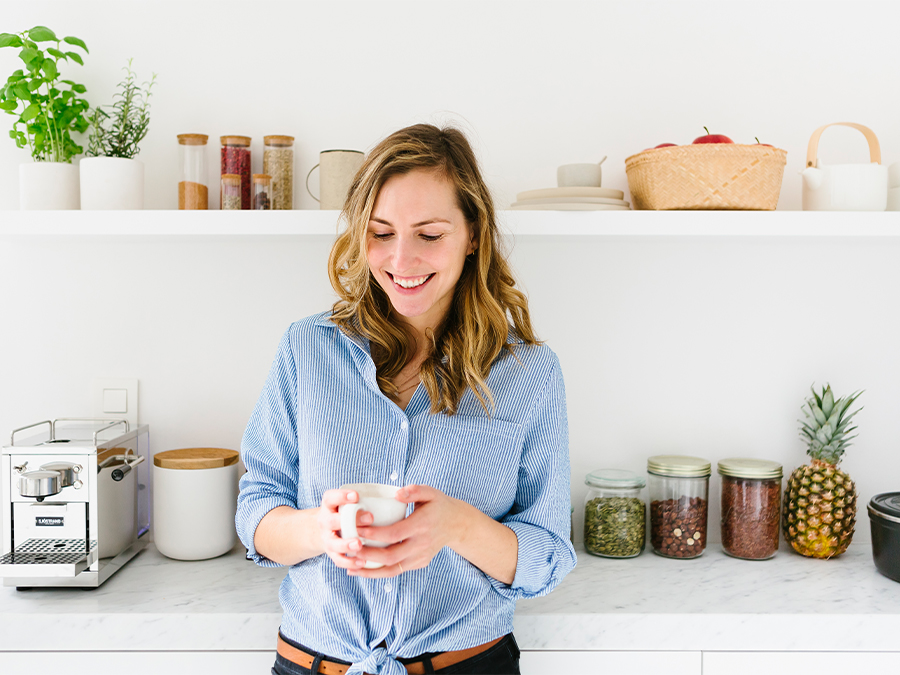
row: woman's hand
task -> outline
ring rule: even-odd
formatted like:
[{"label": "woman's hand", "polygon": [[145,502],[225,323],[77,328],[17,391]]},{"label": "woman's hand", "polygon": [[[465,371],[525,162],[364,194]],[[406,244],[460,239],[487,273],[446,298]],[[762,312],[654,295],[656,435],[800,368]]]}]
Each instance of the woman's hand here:
[{"label": "woman's hand", "polygon": [[398,490],[396,497],[399,501],[415,503],[415,508],[411,515],[393,525],[382,527],[358,527],[358,534],[364,538],[390,544],[385,548],[364,546],[358,552],[358,560],[384,563],[383,567],[372,569],[363,569],[347,565],[349,575],[373,578],[395,577],[403,572],[426,567],[444,546],[454,546],[465,533],[467,515],[472,511],[488,518],[469,505],[427,485],[410,485]]},{"label": "woman's hand", "polygon": [[[317,515],[317,519],[323,548],[327,556],[340,568],[351,570],[361,568],[365,561],[354,557],[363,547],[359,538],[347,539],[342,539],[340,535],[340,516],[338,512],[339,507],[345,504],[356,503],[360,500],[357,491],[336,489],[326,491],[323,495]],[[357,529],[363,528],[374,521],[371,512],[359,510],[357,514]]]}]

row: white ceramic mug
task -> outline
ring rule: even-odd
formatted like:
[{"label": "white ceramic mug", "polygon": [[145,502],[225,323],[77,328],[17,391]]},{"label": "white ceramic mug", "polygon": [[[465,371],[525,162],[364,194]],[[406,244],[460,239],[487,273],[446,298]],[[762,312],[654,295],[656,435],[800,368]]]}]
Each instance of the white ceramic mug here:
[{"label": "white ceramic mug", "polygon": [[[356,525],[357,513],[361,511],[367,511],[373,514],[373,526],[388,526],[400,521],[406,516],[407,503],[396,500],[396,494],[399,488],[395,486],[372,483],[345,484],[339,489],[346,490],[353,490],[358,493],[359,499],[357,503],[345,504],[339,507],[341,530],[341,538],[346,539],[360,538],[365,546],[384,548],[389,544],[359,537]],[[364,566],[370,569],[382,567],[382,563],[367,561]]]},{"label": "white ceramic mug", "polygon": [[583,163],[567,164],[559,166],[557,170],[557,181],[558,187],[601,187],[602,177],[602,164],[606,157],[605,155],[599,163]]},{"label": "white ceramic mug", "polygon": [[[319,163],[311,169],[307,176],[306,184],[309,194],[320,203],[320,209],[327,209],[338,210],[342,209],[350,186],[364,159],[364,152],[352,150],[325,150],[320,153]],[[319,176],[320,196],[316,197],[309,188],[309,180],[315,168],[319,168]]]}]

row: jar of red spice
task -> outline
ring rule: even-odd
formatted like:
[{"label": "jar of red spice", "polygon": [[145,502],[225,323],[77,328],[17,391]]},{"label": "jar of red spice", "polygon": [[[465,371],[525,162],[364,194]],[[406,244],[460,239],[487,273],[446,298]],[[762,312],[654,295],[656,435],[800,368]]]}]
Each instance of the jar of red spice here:
[{"label": "jar of red spice", "polygon": [[774,461],[744,458],[722,459],[718,464],[718,472],[722,476],[721,497],[721,530],[723,550],[733,557],[752,560],[762,560],[772,558],[777,552],[779,541],[782,475],[782,465]]},{"label": "jar of red spice", "polygon": [[701,458],[677,455],[660,455],[648,458],[648,484],[650,496],[650,538],[653,551],[661,556],[673,558],[694,558],[701,555],[707,544],[708,491],[711,462]]},{"label": "jar of red spice", "polygon": [[250,152],[251,138],[244,136],[221,136],[220,140],[221,144],[221,174],[235,174],[241,176],[241,208],[248,211],[251,207],[251,167]]}]

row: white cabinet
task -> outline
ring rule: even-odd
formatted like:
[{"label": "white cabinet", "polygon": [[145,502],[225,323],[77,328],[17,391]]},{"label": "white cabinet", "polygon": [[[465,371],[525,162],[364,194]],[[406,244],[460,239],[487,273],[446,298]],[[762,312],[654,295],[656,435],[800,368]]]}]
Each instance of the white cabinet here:
[{"label": "white cabinet", "polygon": [[521,654],[520,667],[521,675],[543,675],[553,673],[569,673],[575,675],[642,675],[652,673],[664,673],[668,675],[702,675],[702,652],[646,651],[529,651],[523,650]]},{"label": "white cabinet", "polygon": [[806,652],[702,652],[702,675],[759,675],[764,672],[776,675],[783,673],[852,673],[856,675],[896,672],[900,663],[900,652],[825,652],[810,651]]}]

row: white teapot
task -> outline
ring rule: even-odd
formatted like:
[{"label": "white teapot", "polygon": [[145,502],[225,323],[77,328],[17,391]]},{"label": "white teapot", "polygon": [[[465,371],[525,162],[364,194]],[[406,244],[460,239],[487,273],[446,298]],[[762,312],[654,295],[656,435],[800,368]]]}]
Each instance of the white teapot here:
[{"label": "white teapot", "polygon": [[[868,128],[857,123],[842,122],[822,126],[814,132],[809,142],[806,166],[801,173],[803,181],[802,210],[809,211],[884,211],[887,205],[888,183],[888,169],[881,164],[880,146],[875,134]],[[868,141],[871,164],[862,164],[823,165],[817,158],[818,143],[822,133],[827,127],[836,125],[849,126],[862,132]]]}]

